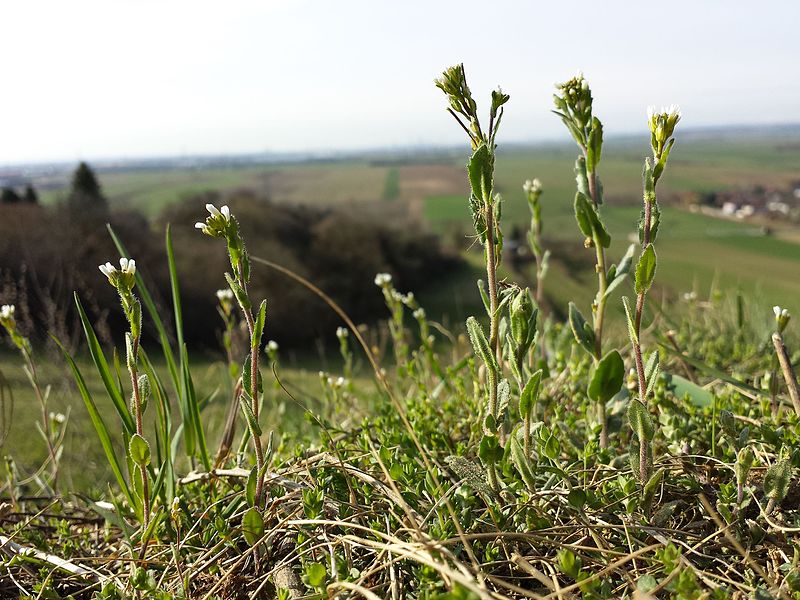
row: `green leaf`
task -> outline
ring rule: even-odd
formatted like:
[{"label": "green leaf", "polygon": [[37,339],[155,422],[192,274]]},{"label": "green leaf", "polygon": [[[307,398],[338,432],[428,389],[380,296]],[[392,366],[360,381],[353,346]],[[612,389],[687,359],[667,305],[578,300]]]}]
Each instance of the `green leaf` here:
[{"label": "green leaf", "polygon": [[749,472],[753,465],[754,459],[754,452],[748,447],[743,447],[737,454],[737,458],[734,467],[736,478],[738,483],[743,485],[746,482]]},{"label": "green leaf", "polygon": [[320,563],[311,563],[307,565],[306,564],[303,579],[311,588],[322,588],[325,584],[327,577],[327,571],[325,566]]},{"label": "green leaf", "polygon": [[660,371],[659,354],[657,350],[655,350],[649,355],[645,365],[645,375],[646,387],[645,398],[649,397],[655,386]]},{"label": "green leaf", "polygon": [[534,471],[529,457],[525,455],[524,448],[520,443],[517,435],[510,436],[510,454],[513,463],[527,487],[532,491],[536,490]]},{"label": "green leaf", "polygon": [[673,137],[667,144],[662,152],[661,158],[655,165],[653,172],[653,176],[654,182],[657,182],[663,173],[666,166],[669,155],[673,146],[676,140]]},{"label": "green leaf", "polygon": [[263,536],[265,528],[263,519],[259,511],[254,507],[250,507],[245,513],[242,519],[242,532],[247,543],[252,546]]},{"label": "green leaf", "polygon": [[134,434],[130,439],[128,447],[130,456],[134,463],[140,466],[146,466],[150,464],[151,454],[149,443],[139,434]]},{"label": "green leaf", "polygon": [[488,341],[480,325],[476,319],[472,316],[467,319],[467,330],[475,352],[482,360],[488,369],[496,374],[499,370],[497,363]]},{"label": "green leaf", "polygon": [[631,399],[628,408],[628,418],[630,426],[639,439],[643,439],[648,442],[652,441],[655,431],[653,422],[647,409],[638,399]]},{"label": "green leaf", "polygon": [[135,427],[133,418],[118,386],[115,381],[96,335],[89,319],[76,292],[74,298],[92,360],[108,394],[122,422],[124,429],[131,434],[135,432]]},{"label": "green leaf", "polygon": [[594,356],[595,348],[595,336],[594,332],[574,303],[570,301],[568,312],[569,325],[577,342],[591,355]]},{"label": "green leaf", "polygon": [[690,401],[697,407],[704,407],[713,405],[714,398],[712,393],[705,389],[678,375],[671,374],[671,382],[674,387],[673,392],[677,398],[682,399],[688,395]]},{"label": "green leaf", "polygon": [[644,250],[641,255],[637,264],[635,278],[635,290],[637,294],[646,293],[650,288],[654,279],[656,270],[656,253],[653,245],[649,244]]},{"label": "green leaf", "polygon": [[473,153],[467,166],[469,179],[472,192],[476,197],[482,200],[484,204],[491,204],[492,199],[494,160],[489,148],[485,144],[481,144]]},{"label": "green leaf", "polygon": [[225,273],[225,277],[238,302],[243,310],[249,310],[252,305],[249,297],[242,287],[239,284],[229,273]]},{"label": "green leaf", "polygon": [[764,477],[763,487],[766,496],[772,500],[779,502],[783,500],[787,495],[793,469],[790,461],[788,459],[779,461],[768,468]]},{"label": "green leaf", "polygon": [[638,341],[638,336],[636,332],[635,323],[630,305],[630,301],[627,297],[623,297],[622,299],[625,312],[626,316],[626,320],[628,331],[629,336],[631,343],[635,345]]},{"label": "green leaf", "polygon": [[568,494],[567,499],[569,504],[578,510],[582,509],[585,504],[587,500],[587,495],[585,491],[579,488],[572,488]]},{"label": "green leaf", "polygon": [[504,451],[503,447],[499,443],[495,435],[484,435],[481,440],[478,453],[479,457],[484,464],[494,464],[503,457]]},{"label": "green leaf", "polygon": [[535,405],[538,400],[540,392],[540,387],[543,371],[539,368],[527,381],[520,395],[519,408],[520,418],[524,419],[526,416],[530,416]]},{"label": "green leaf", "polygon": [[584,194],[577,192],[575,199],[575,212],[579,227],[584,235],[597,240],[603,248],[609,248],[611,239],[596,210]]},{"label": "green leaf", "polygon": [[592,220],[589,211],[592,210],[589,206],[586,196],[582,193],[578,192],[575,197],[574,204],[575,216],[581,233],[587,238],[593,238]]},{"label": "green leaf", "polygon": [[80,370],[74,360],[57,338],[51,336],[63,354],[70,368],[93,425],[100,441],[112,472],[120,488],[131,507],[135,507],[136,503],[122,470],[122,466],[116,454],[109,431],[91,395]]},{"label": "green leaf", "polygon": [[603,297],[607,298],[625,279],[630,270],[632,262],[634,249],[634,245],[630,244],[625,254],[620,261],[618,265],[610,267],[607,276],[608,284]]},{"label": "green leaf", "polygon": [[[245,359],[242,369],[242,378],[243,384],[248,391],[252,396],[251,383],[251,355],[248,355]],[[260,368],[257,373],[257,382],[256,386],[259,394],[263,393],[263,383]]]},{"label": "green leaf", "polygon": [[259,437],[262,435],[262,431],[260,427],[257,419],[251,406],[252,400],[252,396],[245,390],[243,390],[239,397],[240,406],[245,417],[252,435],[255,437]]},{"label": "green leaf", "polygon": [[251,347],[255,348],[261,345],[260,344],[264,329],[266,317],[267,304],[266,300],[263,300],[260,305],[256,318],[251,343]]},{"label": "green leaf", "polygon": [[625,371],[623,359],[617,350],[612,350],[598,362],[594,368],[588,387],[587,392],[590,398],[597,402],[605,403],[618,393],[622,387],[624,380]]},{"label": "green leaf", "polygon": [[651,511],[655,497],[655,494],[664,476],[665,470],[662,468],[652,475],[646,484],[644,485],[642,493],[642,509],[644,513],[649,515]]}]

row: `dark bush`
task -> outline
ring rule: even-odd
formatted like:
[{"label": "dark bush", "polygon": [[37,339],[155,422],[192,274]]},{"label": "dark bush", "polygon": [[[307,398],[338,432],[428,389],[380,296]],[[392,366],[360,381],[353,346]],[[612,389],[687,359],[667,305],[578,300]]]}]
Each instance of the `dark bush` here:
[{"label": "dark bush", "polygon": [[[391,229],[362,216],[299,206],[277,205],[248,192],[238,192],[224,199],[214,194],[192,198],[172,207],[153,224],[137,213],[112,212],[110,219],[113,227],[136,260],[166,323],[172,324],[169,277],[164,249],[165,224],[171,224],[181,289],[187,343],[194,349],[202,347],[218,348],[215,290],[225,286],[224,272],[230,270],[223,243],[203,235],[193,227],[195,222],[204,219],[206,202],[227,203],[240,221],[250,254],[268,259],[301,275],[331,295],[358,323],[384,315],[383,297],[373,283],[376,272],[392,272],[400,289],[417,290],[440,278],[458,260],[443,253],[436,238],[408,227]],[[50,331],[68,343],[81,335],[71,293],[77,291],[104,339],[121,341],[123,323],[117,298],[97,266],[119,257],[109,234],[94,212],[79,220],[64,208],[52,209],[21,203],[0,206],[0,303],[16,303],[27,332]],[[334,313],[315,295],[283,274],[254,263],[251,285],[252,296],[269,300],[266,339],[274,339],[284,346],[304,346],[321,335],[330,336],[340,322]]]}]

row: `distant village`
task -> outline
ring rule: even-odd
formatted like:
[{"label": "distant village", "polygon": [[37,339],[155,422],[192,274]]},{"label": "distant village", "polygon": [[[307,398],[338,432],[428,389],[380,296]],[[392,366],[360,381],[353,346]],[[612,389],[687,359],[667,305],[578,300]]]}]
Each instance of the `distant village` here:
[{"label": "distant village", "polygon": [[800,223],[800,181],[796,181],[786,189],[780,189],[772,187],[756,186],[749,189],[740,189],[710,192],[696,196],[689,202],[690,208],[693,212],[701,212],[711,216],[741,220],[774,221]]}]

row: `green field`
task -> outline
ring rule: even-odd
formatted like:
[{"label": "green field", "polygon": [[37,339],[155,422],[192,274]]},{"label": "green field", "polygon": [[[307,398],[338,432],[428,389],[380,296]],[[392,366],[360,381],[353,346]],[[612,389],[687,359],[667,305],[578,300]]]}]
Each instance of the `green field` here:
[{"label": "green field", "polygon": [[[797,135],[774,138],[733,132],[714,136],[695,134],[678,140],[659,194],[664,209],[662,235],[659,244],[659,284],[677,293],[693,289],[695,281],[714,280],[728,289],[736,288],[749,293],[757,290],[768,304],[778,303],[800,312],[800,245],[787,241],[800,239],[796,228],[777,224],[774,237],[761,235],[753,224],[726,221],[690,213],[674,206],[678,200],[687,200],[705,192],[759,185],[784,189],[800,180],[800,146]],[[140,210],[153,217],[169,204],[205,191],[229,192],[246,187],[278,202],[349,208],[388,218],[386,201],[391,200],[391,219],[400,216],[433,230],[457,236],[470,230],[464,167],[469,149],[465,147],[462,154],[452,153],[427,161],[372,162],[366,159],[312,163],[224,168],[100,173],[101,182],[113,207]],[[501,143],[497,165],[496,186],[504,198],[503,215],[506,233],[515,224],[525,227],[529,215],[521,187],[523,180],[538,177],[544,184],[545,239],[576,243],[575,252],[583,253],[572,213],[574,190],[573,164],[577,153],[570,144],[554,144],[528,148],[503,148]],[[645,139],[608,140],[599,171],[604,185],[606,204],[602,212],[615,241],[610,254],[619,257],[627,246],[626,237],[634,232],[641,189],[641,161],[648,147]],[[553,305],[561,306],[587,276],[557,264],[562,257],[556,255],[548,286]],[[42,193],[47,203],[65,197],[66,186]],[[443,287],[451,293],[454,286],[446,282]]]}]

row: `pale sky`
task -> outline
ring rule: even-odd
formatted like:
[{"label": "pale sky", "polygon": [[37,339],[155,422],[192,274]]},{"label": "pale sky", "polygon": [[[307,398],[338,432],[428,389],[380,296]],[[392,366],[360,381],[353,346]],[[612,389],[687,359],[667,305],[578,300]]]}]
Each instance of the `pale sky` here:
[{"label": "pale sky", "polygon": [[3,89],[0,102],[0,164],[36,161],[274,151],[310,151],[459,143],[464,135],[445,112],[445,99],[431,82],[446,66],[463,61],[478,104],[486,106],[490,91],[499,84],[511,96],[498,142],[568,138],[559,121],[551,112],[553,85],[582,69],[593,89],[596,109],[608,135],[645,131],[646,106],[680,104],[685,127],[800,122],[800,2],[789,0],[626,2],[611,0],[534,1],[336,0],[191,1],[179,0],[2,0],[0,7]]}]

